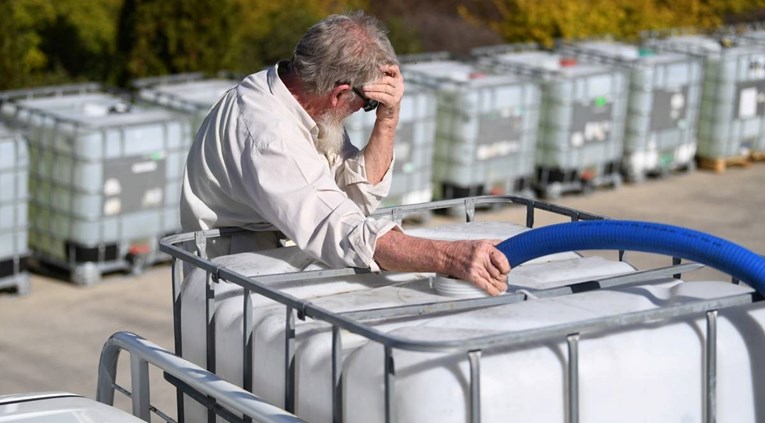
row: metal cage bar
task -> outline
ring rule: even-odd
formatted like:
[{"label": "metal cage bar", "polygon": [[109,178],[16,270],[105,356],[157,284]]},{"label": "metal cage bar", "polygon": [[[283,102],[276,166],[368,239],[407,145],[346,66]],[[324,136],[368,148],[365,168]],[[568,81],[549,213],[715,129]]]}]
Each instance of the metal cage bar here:
[{"label": "metal cage bar", "polygon": [[471,423],[481,423],[481,391],[480,366],[481,350],[473,350],[468,352],[468,358],[470,366],[470,405],[469,410]]},{"label": "metal cage bar", "polygon": [[716,422],[716,396],[717,374],[717,320],[718,314],[717,310],[711,310],[706,312],[706,341],[704,345],[704,352],[703,356],[704,364],[704,406],[703,415],[705,423],[712,423]]},{"label": "metal cage bar", "polygon": [[[470,418],[472,422],[480,421],[480,397],[480,351],[493,347],[523,344],[564,337],[568,344],[568,421],[578,423],[578,342],[581,335],[598,333],[617,326],[652,324],[656,321],[695,316],[714,310],[748,304],[761,299],[755,294],[742,294],[708,300],[699,300],[656,309],[632,312],[525,330],[482,335],[467,339],[443,341],[425,341],[383,332],[367,321],[387,317],[396,317],[450,312],[526,300],[526,293],[511,294],[499,297],[463,300],[337,313],[269,287],[270,283],[287,280],[304,281],[366,273],[359,269],[326,270],[251,277],[245,277],[204,257],[204,248],[199,245],[201,239],[224,236],[239,231],[234,229],[218,229],[192,234],[173,235],[162,240],[160,249],[177,259],[188,262],[206,271],[211,280],[233,283],[245,288],[247,294],[256,293],[286,305],[285,340],[285,408],[290,412],[294,411],[295,387],[295,311],[301,320],[308,318],[328,323],[333,327],[332,347],[333,421],[342,421],[342,350],[341,329],[381,344],[384,352],[385,422],[396,422],[394,349],[427,352],[454,352],[467,354],[471,367]],[[397,218],[409,213],[445,207],[465,206],[467,221],[471,219],[470,211],[476,204],[493,203],[517,203],[526,207],[526,226],[533,227],[535,213],[540,210],[561,214],[570,217],[574,221],[580,219],[606,219],[599,216],[520,197],[487,197],[440,201],[421,205],[399,206],[378,211],[377,217],[391,216]],[[677,263],[676,259],[673,266],[637,272],[533,293],[535,297],[565,295],[589,290],[643,283],[704,267],[696,263]],[[705,384],[707,415],[713,415],[714,408],[715,341],[707,340],[705,371],[708,378]],[[196,239],[198,256],[175,245]],[[709,339],[715,339],[715,329],[708,322]],[[244,308],[251,308],[251,304],[245,301]]]},{"label": "metal cage bar", "polygon": [[[214,398],[219,405],[216,410],[220,415],[225,416],[237,413],[251,417],[259,422],[272,423],[303,422],[299,418],[267,403],[258,397],[181,358],[133,333],[119,332],[112,335],[105,343],[100,355],[96,400],[108,405],[114,405],[114,391],[118,390],[132,397],[134,406],[138,405],[140,409],[136,415],[149,422],[149,410],[154,411],[166,421],[170,421],[164,413],[158,412],[149,402],[149,393],[148,364],[152,364],[170,377],[187,386],[203,397]],[[138,369],[130,368],[133,376],[132,393],[116,384],[118,357],[123,350],[130,354],[130,362]]]}]

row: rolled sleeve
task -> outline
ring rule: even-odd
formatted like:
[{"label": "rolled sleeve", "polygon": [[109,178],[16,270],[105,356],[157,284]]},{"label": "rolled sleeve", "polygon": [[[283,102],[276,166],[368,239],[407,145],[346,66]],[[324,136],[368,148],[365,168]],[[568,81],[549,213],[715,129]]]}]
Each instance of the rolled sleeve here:
[{"label": "rolled sleeve", "polygon": [[335,170],[335,180],[337,185],[347,193],[348,197],[358,205],[366,215],[372,214],[379,206],[382,200],[389,194],[392,181],[392,172],[395,156],[381,181],[377,184],[373,184],[369,182],[366,176],[366,169],[363,151],[354,154],[342,161]]},{"label": "rolled sleeve", "polygon": [[380,272],[380,267],[373,259],[376,243],[379,238],[391,230],[395,229],[400,230],[397,224],[391,221],[379,220],[368,218],[361,224],[354,227],[347,237],[347,241],[354,252],[364,264],[364,266],[374,272]]}]

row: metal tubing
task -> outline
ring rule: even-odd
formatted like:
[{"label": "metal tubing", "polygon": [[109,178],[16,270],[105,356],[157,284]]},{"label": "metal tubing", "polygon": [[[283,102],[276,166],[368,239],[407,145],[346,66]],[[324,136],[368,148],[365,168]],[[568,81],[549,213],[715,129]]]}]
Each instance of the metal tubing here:
[{"label": "metal tubing", "polygon": [[343,419],[343,402],[342,379],[342,341],[339,327],[333,325],[332,336],[332,397],[333,419],[333,423],[342,423]]},{"label": "metal tubing", "polygon": [[[243,346],[243,367],[243,385],[243,389],[249,392],[253,392],[253,342],[252,335],[253,329],[252,306],[252,299],[249,289],[245,288],[243,298]],[[252,422],[251,418],[245,417],[245,422]]]},{"label": "metal tubing", "polygon": [[[174,349],[177,356],[183,357],[182,340],[182,327],[181,314],[182,310],[181,291],[182,269],[183,262],[174,256],[172,259],[172,283],[173,305]],[[178,388],[176,391],[176,400],[178,421],[182,422],[185,420],[184,409],[184,396],[182,390]]]},{"label": "metal tubing", "polygon": [[149,405],[150,405],[150,396],[148,362],[137,355],[130,355],[131,367],[131,391],[132,409],[133,415],[145,421],[150,422],[151,420]]},{"label": "metal tubing", "polygon": [[481,423],[481,400],[480,369],[480,364],[481,350],[468,351],[468,357],[470,365],[470,423]]},{"label": "metal tubing", "polygon": [[579,423],[579,370],[578,366],[579,356],[578,342],[581,335],[577,333],[567,335],[568,355],[568,363],[567,367],[568,385],[567,389],[568,397],[568,423]]},{"label": "metal tubing", "polygon": [[[460,311],[478,308],[483,308],[526,301],[527,297],[526,293],[509,293],[504,295],[493,297],[462,299],[447,301],[374,309],[337,313],[348,318],[361,320],[421,315],[427,315],[442,312]],[[667,277],[678,271],[687,272],[700,269],[705,266],[697,263],[688,263],[680,266],[646,270],[605,278],[598,280],[582,282],[563,287],[532,291],[537,298],[553,297],[571,294],[593,289],[613,288],[638,283],[652,282],[658,278]]]},{"label": "metal tubing", "polygon": [[466,218],[466,222],[473,222],[475,215],[475,199],[471,198],[468,198],[464,199]]},{"label": "metal tubing", "polygon": [[529,202],[526,206],[526,227],[531,228],[533,228],[535,215],[534,212],[534,204],[533,202]]},{"label": "metal tubing", "polygon": [[286,310],[285,329],[285,359],[284,363],[285,367],[285,410],[294,414],[295,406],[295,379],[296,375],[295,368],[295,317],[293,308],[287,306]]},{"label": "metal tubing", "polygon": [[333,324],[338,325],[342,328],[392,348],[426,352],[430,351],[451,352],[467,351],[471,349],[485,349],[490,347],[540,341],[573,333],[594,333],[614,327],[619,327],[699,314],[711,310],[753,303],[753,293],[747,293],[707,300],[702,300],[655,309],[631,312],[622,314],[560,324],[539,328],[482,336],[466,339],[443,341],[426,341],[410,339],[381,331],[368,325],[358,323],[314,305],[309,305],[306,309],[307,316]]},{"label": "metal tubing", "polygon": [[705,346],[705,365],[704,378],[705,382],[704,409],[704,419],[705,423],[716,423],[716,391],[717,351],[717,322],[718,310],[711,310],[706,312],[706,326],[707,334]]},{"label": "metal tubing", "polygon": [[202,395],[215,398],[216,402],[232,412],[250,416],[260,422],[274,423],[303,422],[299,418],[277,407],[271,405],[254,395],[230,383],[192,363],[182,359],[137,335],[127,332],[118,332],[111,336],[105,343],[101,353],[98,380],[97,401],[110,405],[113,405],[114,387],[113,382],[116,378],[116,363],[121,350],[127,350],[131,356],[137,356],[142,360],[153,365],[197,391]]},{"label": "metal tubing", "polygon": [[396,421],[395,390],[395,367],[392,352],[392,348],[388,346],[384,346],[384,374],[385,379],[384,383],[385,393],[385,423],[392,423]]}]

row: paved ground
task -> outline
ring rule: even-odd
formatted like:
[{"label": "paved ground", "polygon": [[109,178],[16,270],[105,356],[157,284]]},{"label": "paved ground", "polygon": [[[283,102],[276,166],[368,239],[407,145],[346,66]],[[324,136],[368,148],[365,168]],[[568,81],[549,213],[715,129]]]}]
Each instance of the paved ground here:
[{"label": "paved ground", "polygon": [[[95,394],[98,357],[104,341],[114,332],[124,330],[135,332],[167,348],[172,349],[172,330],[170,266],[155,266],[139,278],[117,274],[107,276],[103,283],[89,288],[81,288],[60,280],[33,275],[31,295],[19,298],[0,293],[0,394],[50,390],[74,392],[93,398]],[[617,218],[646,220],[679,225],[703,231],[731,240],[765,255],[765,163],[758,163],[748,168],[731,168],[723,174],[700,171],[623,187],[617,190],[602,189],[588,196],[565,196],[558,203],[562,205]],[[516,208],[507,208],[500,211],[479,213],[478,219],[488,220],[512,219],[517,222],[523,211]],[[172,391],[159,389],[152,392],[154,402],[164,406],[174,403]],[[635,256],[637,262],[653,264],[656,258]],[[538,220],[541,225],[556,219],[541,216]],[[433,224],[442,223],[448,219],[439,217],[433,220]],[[714,272],[692,278],[716,277]]]}]

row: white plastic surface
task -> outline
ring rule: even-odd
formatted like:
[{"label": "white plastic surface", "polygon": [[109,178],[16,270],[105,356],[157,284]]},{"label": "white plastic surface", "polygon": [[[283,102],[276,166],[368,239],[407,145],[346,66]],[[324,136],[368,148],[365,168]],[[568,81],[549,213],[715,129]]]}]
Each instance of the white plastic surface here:
[{"label": "white plastic surface", "polygon": [[135,423],[143,421],[123,411],[83,397],[64,393],[35,393],[33,394],[20,394],[5,396],[0,396],[0,422],[5,423],[15,422],[34,423],[94,423],[99,422],[122,423]]},{"label": "white plastic surface", "polygon": [[[372,309],[411,304],[423,304],[454,300],[454,297],[441,295],[431,287],[435,274],[385,273],[332,278],[308,282],[282,282],[277,285],[284,292],[335,312]],[[327,324],[296,320],[296,327],[296,415],[312,422],[331,421],[331,330]],[[261,297],[253,296],[253,393],[278,406],[284,406],[284,382],[285,308]],[[512,271],[509,281],[513,288],[537,289],[568,284],[571,278],[588,279],[634,271],[628,264],[594,258],[582,258],[574,253],[563,253],[546,257],[518,267]],[[225,379],[237,384],[242,384],[242,290],[233,284],[215,283],[216,373]],[[183,357],[204,367],[206,358],[205,345],[204,295],[205,273],[196,269],[185,278],[182,294]],[[247,276],[262,274],[293,272],[322,268],[293,247],[221,257],[214,260],[218,264]],[[486,223],[471,223],[411,231],[415,235],[446,239],[490,238],[504,239],[528,229],[514,224],[490,222]],[[381,321],[374,326],[386,331],[425,324],[428,319],[410,317]],[[368,342],[362,337],[345,333],[343,337],[343,353],[347,356]],[[204,415],[193,405],[189,405],[187,416]]]},{"label": "white plastic surface", "polygon": [[[599,336],[583,336],[579,343],[579,419],[586,422],[702,422],[702,377],[705,322],[702,318],[667,324],[650,324],[639,327],[615,327]],[[421,340],[459,340],[488,334],[529,329],[687,302],[699,298],[711,298],[750,292],[748,288],[727,283],[674,281],[658,285],[590,292],[562,297],[535,300],[429,320],[421,325],[394,330],[395,335]],[[481,351],[481,422],[566,422],[567,366],[567,349],[565,337],[557,340],[515,347],[492,348]],[[762,398],[765,367],[758,363],[763,354],[762,329],[765,314],[762,305],[723,311],[718,321],[717,422],[755,422],[764,410],[757,398]],[[393,355],[396,371],[396,421],[429,422],[468,422],[469,367],[466,355],[423,353],[395,350]],[[346,422],[384,422],[382,350],[380,345],[368,343],[346,358],[344,370]]]}]

